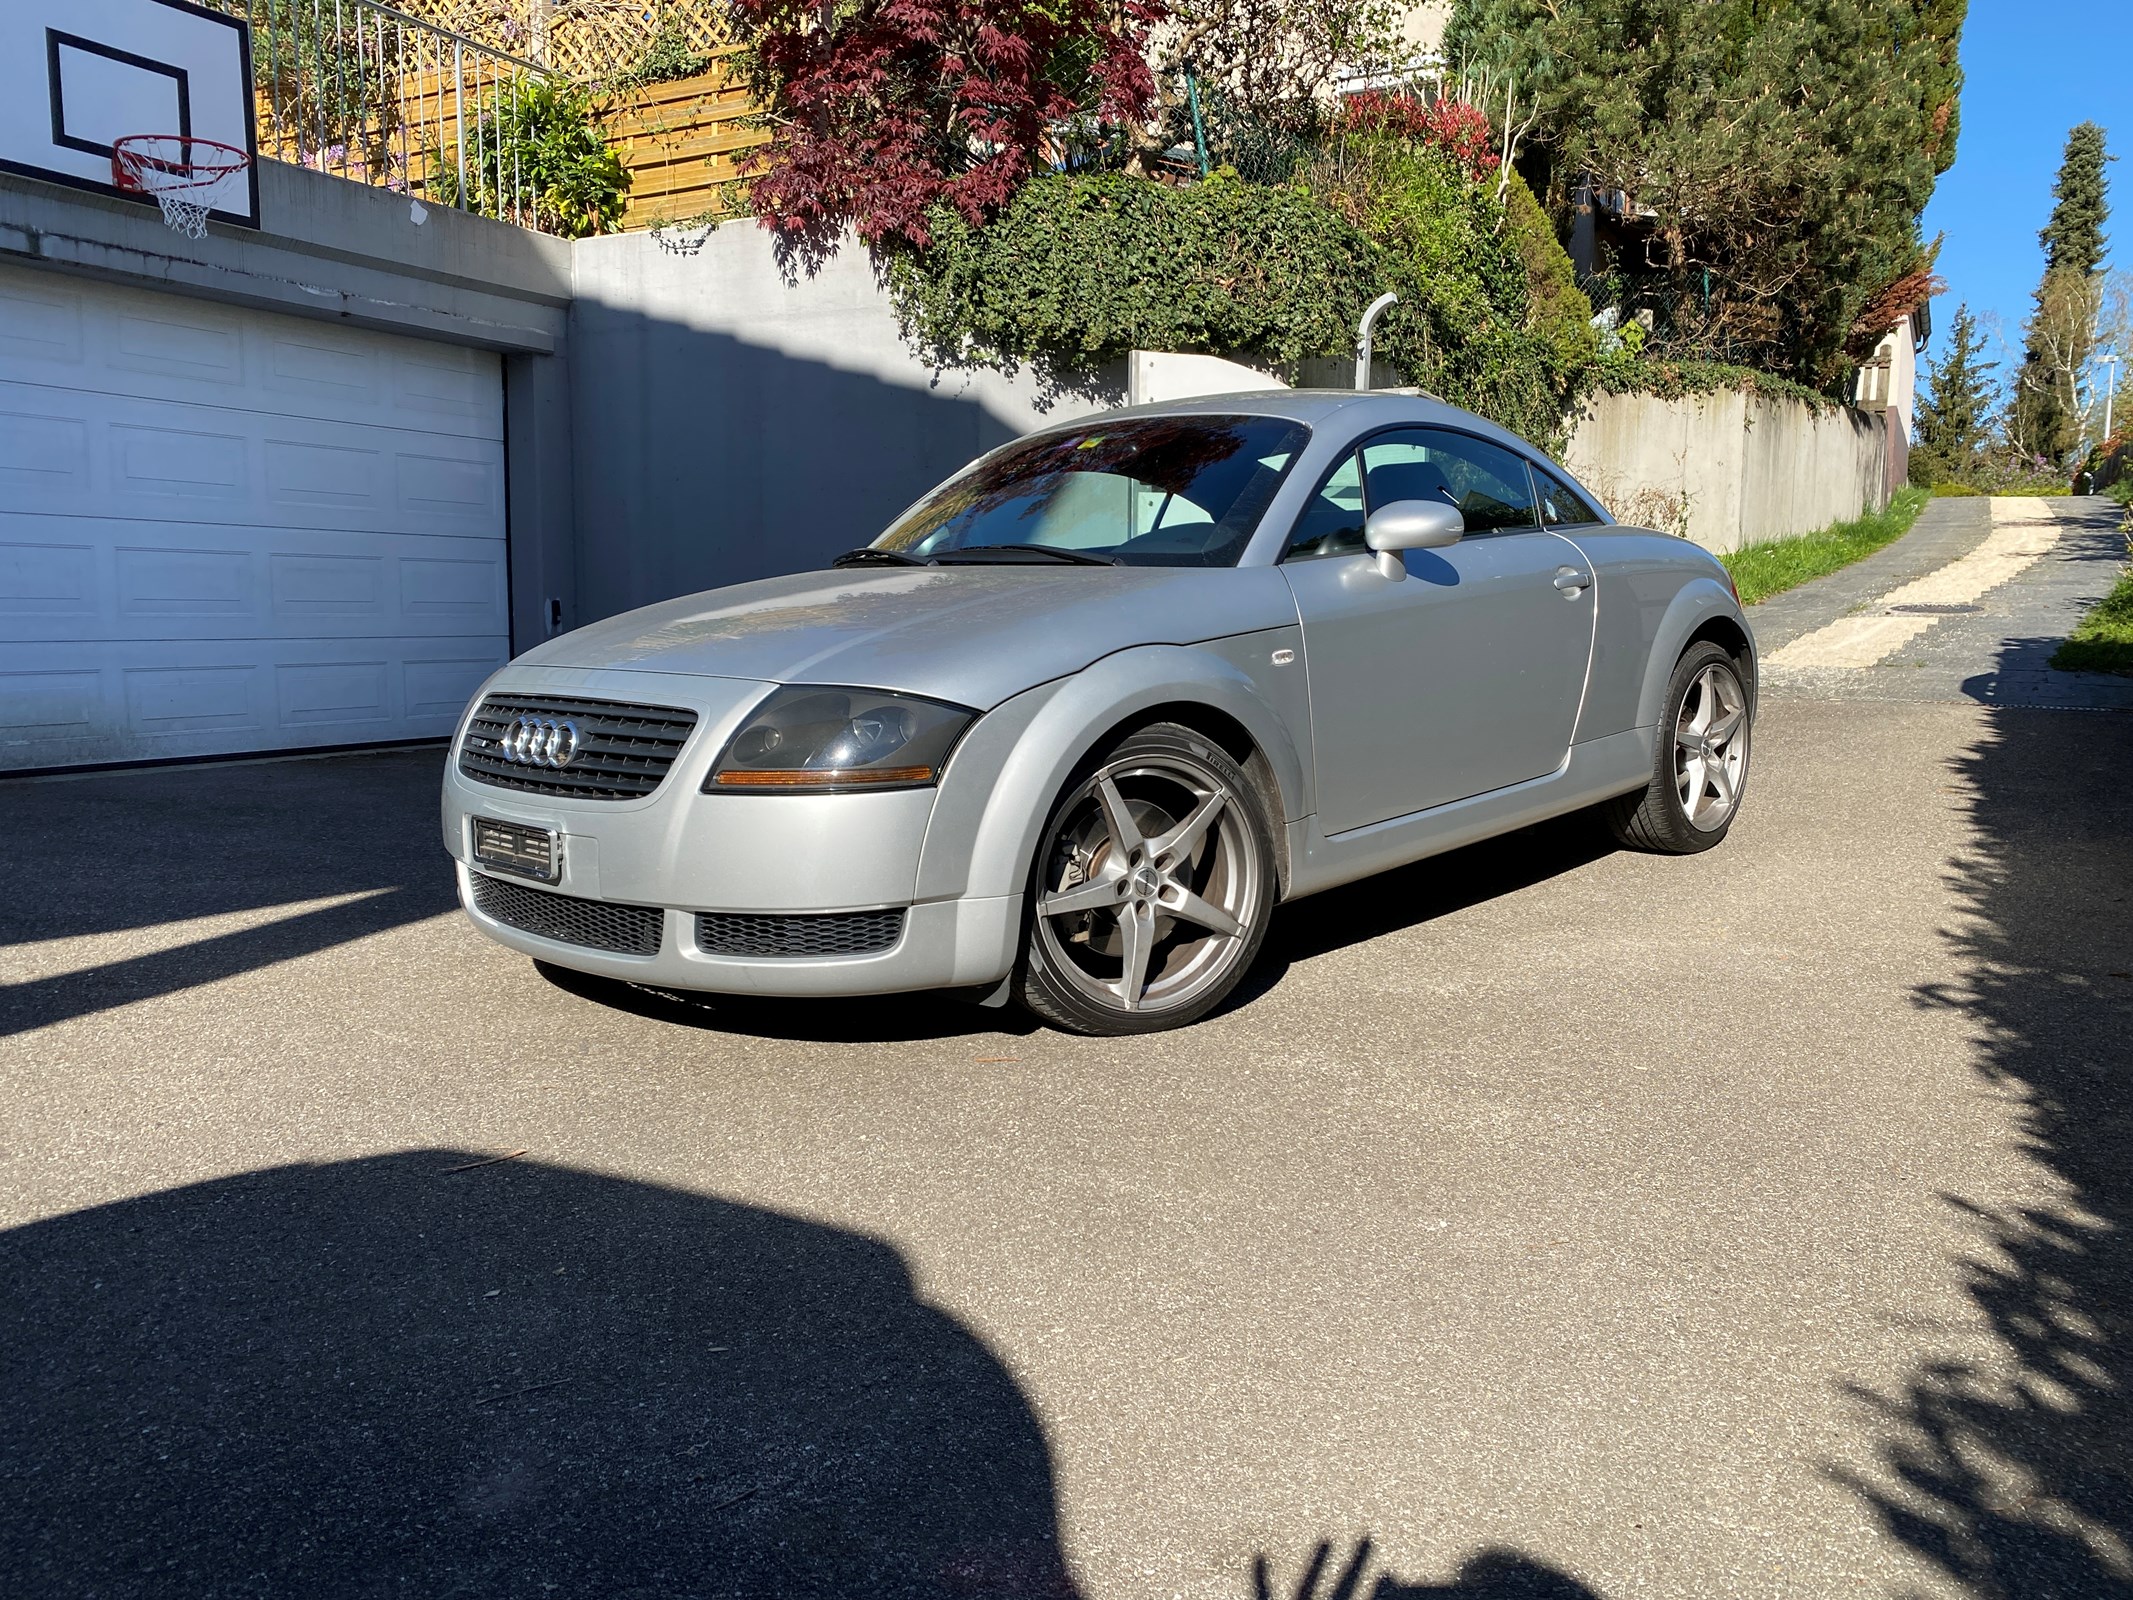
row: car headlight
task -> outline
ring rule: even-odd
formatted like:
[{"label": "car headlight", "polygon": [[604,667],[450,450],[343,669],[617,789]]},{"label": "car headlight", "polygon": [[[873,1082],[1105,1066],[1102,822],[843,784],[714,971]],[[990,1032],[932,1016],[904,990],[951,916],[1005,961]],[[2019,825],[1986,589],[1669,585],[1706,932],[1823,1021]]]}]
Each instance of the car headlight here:
[{"label": "car headlight", "polygon": [[703,792],[766,791],[814,793],[933,785],[958,738],[978,714],[966,707],[866,689],[794,685],[776,689],[736,732],[704,781]]}]

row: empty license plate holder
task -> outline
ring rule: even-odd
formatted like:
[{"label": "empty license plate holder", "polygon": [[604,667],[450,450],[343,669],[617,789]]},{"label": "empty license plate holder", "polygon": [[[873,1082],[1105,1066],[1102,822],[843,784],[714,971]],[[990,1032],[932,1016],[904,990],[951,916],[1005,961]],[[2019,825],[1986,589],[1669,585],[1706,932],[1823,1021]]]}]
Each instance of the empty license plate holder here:
[{"label": "empty license plate holder", "polygon": [[473,860],[480,866],[549,884],[559,882],[563,851],[556,831],[477,816],[471,819]]}]

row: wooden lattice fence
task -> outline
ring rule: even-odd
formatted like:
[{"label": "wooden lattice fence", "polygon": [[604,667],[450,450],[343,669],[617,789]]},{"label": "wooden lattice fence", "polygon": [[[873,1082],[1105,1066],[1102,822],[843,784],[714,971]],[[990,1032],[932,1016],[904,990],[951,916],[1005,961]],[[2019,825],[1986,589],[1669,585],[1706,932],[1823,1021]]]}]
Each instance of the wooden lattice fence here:
[{"label": "wooden lattice fence", "polygon": [[727,216],[738,209],[739,162],[745,153],[769,140],[746,85],[733,75],[726,63],[732,53],[728,48],[708,71],[690,78],[652,85],[613,96],[601,105],[600,121],[605,135],[633,176],[624,226],[637,228],[702,216]]}]

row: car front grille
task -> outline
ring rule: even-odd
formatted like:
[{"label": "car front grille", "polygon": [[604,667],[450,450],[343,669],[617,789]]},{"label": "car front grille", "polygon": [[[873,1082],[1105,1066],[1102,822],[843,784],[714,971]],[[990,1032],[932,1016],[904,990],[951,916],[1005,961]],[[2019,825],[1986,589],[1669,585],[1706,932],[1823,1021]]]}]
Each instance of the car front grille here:
[{"label": "car front grille", "polygon": [[704,954],[744,957],[795,958],[876,954],[891,949],[901,936],[905,915],[903,908],[853,913],[788,915],[700,913],[695,917],[697,946]]},{"label": "car front grille", "polygon": [[485,916],[527,933],[564,943],[615,953],[642,956],[656,955],[661,947],[664,913],[660,908],[595,901],[534,889],[477,873],[470,875],[474,908]]},{"label": "car front grille", "polygon": [[[487,696],[471,720],[460,753],[459,770],[468,778],[487,784],[534,793],[600,800],[638,799],[657,790],[697,722],[696,712],[684,709],[564,696],[498,693]],[[576,749],[565,766],[553,768],[515,762],[504,754],[504,740],[519,717],[570,723],[577,729]]]}]

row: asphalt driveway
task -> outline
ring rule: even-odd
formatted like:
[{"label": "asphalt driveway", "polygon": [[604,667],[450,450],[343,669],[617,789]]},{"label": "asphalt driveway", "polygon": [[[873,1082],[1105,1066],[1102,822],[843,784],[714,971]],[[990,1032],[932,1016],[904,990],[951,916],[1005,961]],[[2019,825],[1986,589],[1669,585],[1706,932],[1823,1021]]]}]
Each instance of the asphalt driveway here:
[{"label": "asphalt driveway", "polygon": [[933,999],[728,1007],[557,980],[477,937],[455,912],[435,831],[435,751],[15,782],[0,796],[0,1589],[10,1594],[1311,1596],[2103,1595],[2133,1592],[2133,1118],[2133,717],[1780,687],[1767,702],[1746,815],[1726,847],[1687,861],[1614,853],[1573,820],[1285,909],[1243,1003],[1182,1034],[1091,1042]]}]

